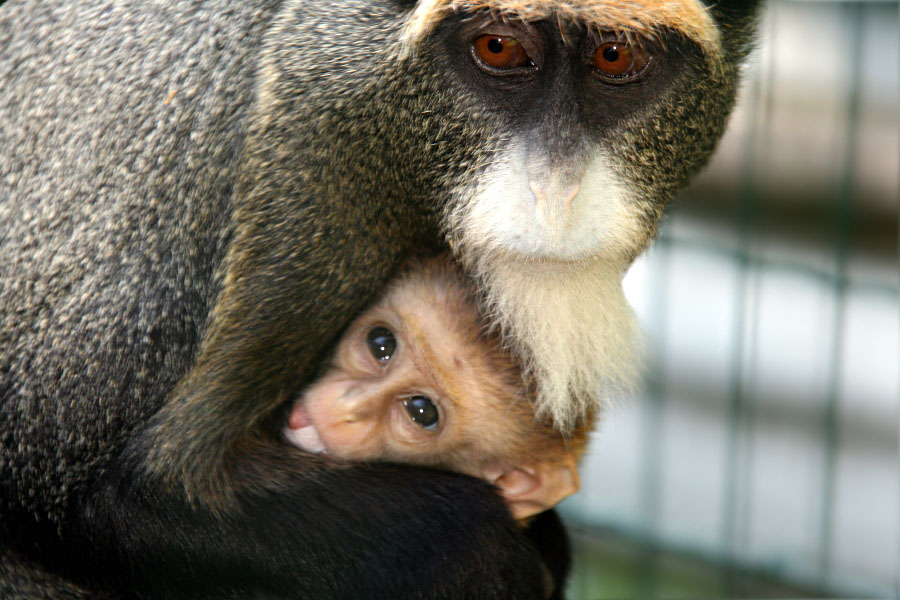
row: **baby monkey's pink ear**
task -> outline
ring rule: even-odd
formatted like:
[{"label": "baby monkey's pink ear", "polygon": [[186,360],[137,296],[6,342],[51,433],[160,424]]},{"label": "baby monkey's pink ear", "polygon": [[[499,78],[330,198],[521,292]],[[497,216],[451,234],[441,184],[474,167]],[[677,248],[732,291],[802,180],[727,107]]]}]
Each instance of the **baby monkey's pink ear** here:
[{"label": "baby monkey's pink ear", "polygon": [[519,520],[527,518],[548,510],[564,499],[578,490],[580,485],[577,464],[574,456],[570,454],[561,460],[547,461],[509,467],[485,467],[482,476],[497,487],[505,499],[514,517]]}]

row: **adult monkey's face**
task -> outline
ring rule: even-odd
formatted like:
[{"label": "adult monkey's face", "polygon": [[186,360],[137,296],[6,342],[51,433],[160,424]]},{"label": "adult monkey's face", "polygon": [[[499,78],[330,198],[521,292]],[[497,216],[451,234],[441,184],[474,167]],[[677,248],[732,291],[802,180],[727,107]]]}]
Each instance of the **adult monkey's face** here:
[{"label": "adult monkey's face", "polygon": [[637,332],[620,286],[624,270],[652,239],[665,202],[710,155],[733,101],[736,68],[726,57],[717,23],[699,0],[479,1],[422,0],[411,14],[402,35],[408,51],[442,58],[451,95],[465,99],[468,123],[491,149],[490,159],[456,179],[444,223],[455,252],[481,285],[487,309],[538,382],[538,407],[565,429],[583,412],[608,396],[609,388],[627,386],[634,376]]}]

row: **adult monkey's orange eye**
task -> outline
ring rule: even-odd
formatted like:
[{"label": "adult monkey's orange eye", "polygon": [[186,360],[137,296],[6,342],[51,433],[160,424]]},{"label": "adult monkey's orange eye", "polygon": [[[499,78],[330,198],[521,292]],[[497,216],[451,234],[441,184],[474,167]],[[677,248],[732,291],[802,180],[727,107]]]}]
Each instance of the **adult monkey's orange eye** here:
[{"label": "adult monkey's orange eye", "polygon": [[642,48],[623,42],[608,42],[600,45],[594,53],[592,62],[602,75],[612,78],[622,79],[634,76],[644,69],[651,58]]},{"label": "adult monkey's orange eye", "polygon": [[488,66],[501,69],[527,66],[533,63],[519,41],[515,37],[501,35],[487,34],[476,38],[473,43],[476,56]]}]

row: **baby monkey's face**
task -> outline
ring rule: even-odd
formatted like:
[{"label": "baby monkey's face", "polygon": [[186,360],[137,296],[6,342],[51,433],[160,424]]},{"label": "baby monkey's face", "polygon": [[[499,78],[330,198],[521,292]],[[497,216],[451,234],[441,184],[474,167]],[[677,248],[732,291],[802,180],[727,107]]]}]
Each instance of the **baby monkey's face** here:
[{"label": "baby monkey's face", "polygon": [[[354,322],[337,346],[332,369],[308,389],[289,417],[292,440],[307,451],[320,452],[349,460],[383,459],[446,467],[480,476],[484,461],[499,460],[511,450],[501,443],[533,427],[529,414],[521,424],[523,409],[530,413],[530,406],[518,407],[514,404],[528,401],[517,396],[519,389],[504,381],[486,347],[476,344],[475,315],[460,314],[462,307],[436,290],[396,290]],[[471,319],[472,327],[461,325]]]},{"label": "baby monkey's face", "polygon": [[458,276],[425,265],[419,274],[394,282],[383,299],[353,322],[337,346],[330,370],[307,389],[292,409],[286,434],[292,443],[307,451],[355,461],[386,460],[445,468],[482,478],[496,485],[516,518],[526,518],[551,507],[578,489],[577,460],[584,446],[587,429],[581,428],[570,438],[562,438],[549,424],[537,421],[516,363],[503,351],[497,338],[481,332],[478,312]]}]

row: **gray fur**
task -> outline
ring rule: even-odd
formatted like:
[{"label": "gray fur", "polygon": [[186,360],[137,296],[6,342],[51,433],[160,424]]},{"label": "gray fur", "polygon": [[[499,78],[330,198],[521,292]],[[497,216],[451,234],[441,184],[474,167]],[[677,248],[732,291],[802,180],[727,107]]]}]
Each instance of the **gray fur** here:
[{"label": "gray fur", "polygon": [[277,3],[261,6],[239,3],[230,6],[142,3],[11,2],[3,7],[0,65],[0,223],[0,389],[3,441],[0,447],[0,479],[10,486],[0,501],[56,522],[64,518],[71,498],[98,476],[134,433],[134,428],[158,410],[167,392],[188,368],[220,285],[215,275],[230,235],[231,193],[250,100],[260,37]]}]

